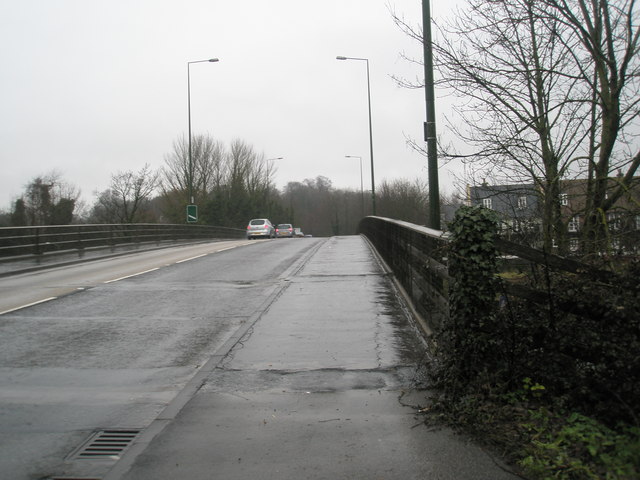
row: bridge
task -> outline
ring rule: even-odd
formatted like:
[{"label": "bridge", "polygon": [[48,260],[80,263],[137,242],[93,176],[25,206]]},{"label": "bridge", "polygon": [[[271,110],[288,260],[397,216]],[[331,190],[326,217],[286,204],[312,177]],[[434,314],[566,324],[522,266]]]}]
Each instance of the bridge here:
[{"label": "bridge", "polygon": [[[304,238],[251,241],[223,235],[210,238],[131,240],[125,244],[87,250],[77,239],[73,249],[54,248],[55,254],[29,254],[0,264],[0,465],[4,477],[15,479],[227,479],[368,478],[511,479],[517,477],[475,445],[445,429],[434,431],[423,425],[419,413],[429,395],[421,364],[426,351],[425,340],[447,315],[449,281],[443,233],[388,219],[369,217],[361,224],[361,235],[325,238]],[[532,250],[504,243],[501,247],[513,262],[536,256]],[[567,268],[577,267],[566,260],[549,258]]]},{"label": "bridge", "polygon": [[252,241],[227,239],[136,250],[134,254],[104,257],[83,257],[82,263],[59,254],[20,274],[14,262],[7,263],[0,284],[0,426],[1,434],[0,463],[4,478],[97,479],[393,478],[514,479],[478,447],[444,429],[435,432],[422,425],[418,410],[426,402],[420,362],[426,348],[420,331],[387,267],[365,236]]}]

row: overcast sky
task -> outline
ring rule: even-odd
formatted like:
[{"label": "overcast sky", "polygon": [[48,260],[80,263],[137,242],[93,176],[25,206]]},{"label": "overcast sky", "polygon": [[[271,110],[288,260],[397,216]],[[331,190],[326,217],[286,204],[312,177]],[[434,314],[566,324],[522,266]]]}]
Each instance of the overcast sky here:
[{"label": "overcast sky", "polygon": [[[366,62],[336,60],[336,56],[369,58],[376,184],[383,180],[426,178],[426,160],[405,145],[407,136],[421,141],[425,110],[424,91],[399,88],[390,76],[423,78],[421,67],[401,59],[401,53],[422,59],[422,48],[394,26],[389,7],[417,25],[421,24],[422,0],[0,0],[0,162],[0,209],[8,209],[32,178],[56,170],[64,179],[80,188],[84,199],[93,204],[94,193],[108,188],[112,173],[140,169],[146,164],[160,169],[175,140],[187,133],[187,62],[217,57],[220,62],[191,65],[191,117],[193,134],[206,133],[228,145],[233,139],[242,139],[268,158],[284,157],[275,161],[277,187],[323,174],[338,188],[360,188],[359,162],[344,155],[363,156],[365,189],[370,184]],[[444,16],[451,2],[433,2],[432,16]],[[442,168],[440,176],[442,190],[453,191],[447,167]]]}]

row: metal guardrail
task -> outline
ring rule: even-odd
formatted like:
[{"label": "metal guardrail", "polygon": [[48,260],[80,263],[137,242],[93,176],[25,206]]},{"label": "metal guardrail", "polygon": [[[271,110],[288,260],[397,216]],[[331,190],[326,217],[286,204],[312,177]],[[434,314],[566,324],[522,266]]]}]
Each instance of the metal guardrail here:
[{"label": "metal guardrail", "polygon": [[212,239],[235,239],[244,238],[247,233],[243,229],[198,225],[146,224],[82,224],[80,225],[7,227],[0,228],[0,260],[4,260],[65,253],[76,251],[80,253],[91,249],[110,248],[132,245],[154,244],[159,245],[166,242],[189,241],[202,241]]}]

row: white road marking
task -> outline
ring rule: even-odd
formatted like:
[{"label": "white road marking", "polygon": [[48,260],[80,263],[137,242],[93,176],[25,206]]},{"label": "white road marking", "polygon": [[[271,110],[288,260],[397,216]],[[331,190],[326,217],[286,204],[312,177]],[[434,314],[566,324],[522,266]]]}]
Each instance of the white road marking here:
[{"label": "white road marking", "polygon": [[[192,257],[175,262],[175,264],[178,264],[203,257],[209,255],[209,253],[204,253],[206,254],[203,254]],[[235,245],[233,246],[232,246],[211,252],[212,253],[218,253],[224,251],[230,250],[238,247],[239,246]]]},{"label": "white road marking", "polygon": [[185,259],[175,262],[175,264],[179,264],[182,263],[199,258],[206,256],[208,254],[203,254],[199,255]]},{"label": "white road marking", "polygon": [[125,276],[110,280],[104,282],[102,283],[107,284],[115,282],[137,276],[154,271],[159,270],[159,266],[151,269],[140,272]]},{"label": "white road marking", "polygon": [[53,300],[57,299],[59,297],[48,297],[48,298],[27,304],[7,310],[0,312],[0,316],[1,315],[13,312],[22,309],[39,304]]}]

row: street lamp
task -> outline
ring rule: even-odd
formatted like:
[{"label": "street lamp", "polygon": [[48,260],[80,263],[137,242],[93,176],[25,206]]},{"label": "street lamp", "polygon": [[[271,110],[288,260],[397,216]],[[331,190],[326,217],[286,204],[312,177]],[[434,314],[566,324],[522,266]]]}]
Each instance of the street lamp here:
[{"label": "street lamp", "polygon": [[424,124],[424,131],[425,141],[427,145],[428,164],[429,196],[429,227],[439,231],[441,227],[440,210],[439,187],[437,156],[437,147],[434,86],[433,61],[431,30],[431,21],[430,4],[429,0],[422,0],[423,18],[423,38],[425,85],[426,121]]},{"label": "street lamp", "polygon": [[376,203],[375,188],[374,169],[373,146],[372,128],[371,109],[370,79],[369,70],[369,59],[364,58],[337,56],[336,60],[357,60],[366,62],[367,82],[368,104],[369,129],[371,174],[372,208],[372,212],[375,217],[376,214]]},{"label": "street lamp", "polygon": [[360,162],[360,175],[361,191],[362,213],[362,217],[365,217],[364,201],[363,176],[362,167],[362,156],[345,155],[346,158],[358,158]]},{"label": "street lamp", "polygon": [[212,58],[210,59],[187,62],[188,72],[188,144],[189,148],[188,155],[189,155],[188,162],[188,179],[189,204],[187,207],[187,222],[197,222],[197,208],[194,204],[193,187],[193,172],[192,149],[191,118],[190,84],[190,65],[195,63],[212,62],[218,62],[219,58]]}]

